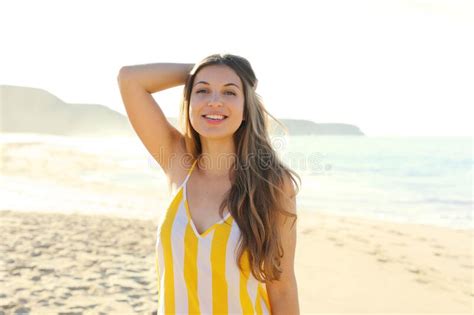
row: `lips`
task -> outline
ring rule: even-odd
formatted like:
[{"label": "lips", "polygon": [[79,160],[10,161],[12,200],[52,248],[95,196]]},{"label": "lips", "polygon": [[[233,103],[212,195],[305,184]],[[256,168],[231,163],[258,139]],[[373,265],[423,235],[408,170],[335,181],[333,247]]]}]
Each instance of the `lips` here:
[{"label": "lips", "polygon": [[227,116],[226,115],[216,114],[204,114],[206,115],[202,115],[203,119],[205,120],[208,125],[219,125],[223,123],[227,118]]},{"label": "lips", "polygon": [[206,115],[202,115],[202,117],[208,120],[219,121],[225,120],[228,116],[220,114],[204,114]]}]

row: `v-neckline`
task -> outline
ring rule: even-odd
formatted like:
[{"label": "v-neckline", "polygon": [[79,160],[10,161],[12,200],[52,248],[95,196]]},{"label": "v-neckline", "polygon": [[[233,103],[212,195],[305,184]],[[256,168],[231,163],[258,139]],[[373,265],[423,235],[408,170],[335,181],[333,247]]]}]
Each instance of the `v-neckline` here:
[{"label": "v-neckline", "polygon": [[196,227],[192,218],[190,208],[188,201],[187,192],[187,184],[192,172],[193,172],[195,166],[197,162],[197,160],[195,160],[185,180],[182,189],[183,189],[184,207],[185,205],[186,215],[188,220],[195,234],[198,238],[203,238],[207,236],[211,231],[219,225],[224,223],[230,216],[230,212],[229,212],[225,215],[223,219],[221,219],[210,226],[204,231],[200,234]]}]

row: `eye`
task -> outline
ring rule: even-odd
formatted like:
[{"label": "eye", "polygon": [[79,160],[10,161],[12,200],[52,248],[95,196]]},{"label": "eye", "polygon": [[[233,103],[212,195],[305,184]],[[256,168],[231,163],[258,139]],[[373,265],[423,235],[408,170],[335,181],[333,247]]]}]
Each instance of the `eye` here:
[{"label": "eye", "polygon": [[229,96],[229,94],[234,96],[237,94],[235,92],[231,91],[226,91],[225,94],[228,94]]},{"label": "eye", "polygon": [[204,89],[198,89],[197,91],[196,89],[196,94],[202,93],[207,91]]}]

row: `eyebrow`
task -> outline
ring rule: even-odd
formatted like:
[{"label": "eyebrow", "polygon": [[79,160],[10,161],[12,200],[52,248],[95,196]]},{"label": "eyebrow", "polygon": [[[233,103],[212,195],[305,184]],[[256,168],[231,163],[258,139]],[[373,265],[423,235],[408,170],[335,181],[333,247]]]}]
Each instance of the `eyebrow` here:
[{"label": "eyebrow", "polygon": [[[193,87],[197,85],[198,84],[203,83],[201,84],[211,85],[208,82],[204,81],[200,81],[196,83],[195,83]],[[233,83],[228,83],[223,86],[232,86],[232,85],[236,87],[240,90],[239,86],[237,84]]]}]

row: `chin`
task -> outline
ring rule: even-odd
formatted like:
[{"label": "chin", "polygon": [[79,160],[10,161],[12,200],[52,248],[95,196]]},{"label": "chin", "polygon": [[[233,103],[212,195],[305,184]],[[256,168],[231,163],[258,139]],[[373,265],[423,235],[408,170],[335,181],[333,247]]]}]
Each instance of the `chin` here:
[{"label": "chin", "polygon": [[238,129],[240,125],[232,126],[227,126],[211,127],[199,124],[196,126],[192,126],[197,133],[202,137],[206,138],[207,139],[219,140],[227,138],[232,138],[234,134]]},{"label": "chin", "polygon": [[207,140],[223,140],[227,138],[231,138],[233,137],[233,133],[225,132],[214,132],[204,131],[202,132],[198,131],[199,135]]}]

